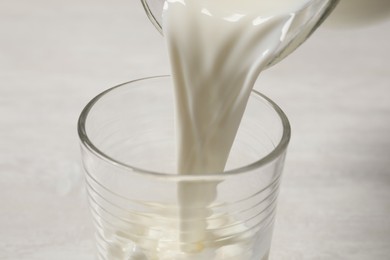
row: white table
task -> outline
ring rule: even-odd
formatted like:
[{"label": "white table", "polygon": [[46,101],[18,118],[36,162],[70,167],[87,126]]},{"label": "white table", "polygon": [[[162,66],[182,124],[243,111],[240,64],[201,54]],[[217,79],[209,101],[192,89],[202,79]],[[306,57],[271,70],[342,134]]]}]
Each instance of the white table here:
[{"label": "white table", "polygon": [[[162,38],[148,21],[139,2],[132,0],[107,1],[99,0],[66,1],[50,0],[3,0],[0,5],[0,259],[11,260],[83,260],[94,259],[92,232],[83,184],[83,173],[80,164],[76,123],[79,113],[88,100],[108,87],[132,79],[152,75],[170,73]],[[385,260],[390,258],[390,69],[390,60],[390,21],[363,29],[345,30],[321,29],[294,54],[277,66],[265,72],[256,87],[275,100],[285,111],[291,120],[293,134],[285,169],[272,250],[272,260],[324,259]]]}]

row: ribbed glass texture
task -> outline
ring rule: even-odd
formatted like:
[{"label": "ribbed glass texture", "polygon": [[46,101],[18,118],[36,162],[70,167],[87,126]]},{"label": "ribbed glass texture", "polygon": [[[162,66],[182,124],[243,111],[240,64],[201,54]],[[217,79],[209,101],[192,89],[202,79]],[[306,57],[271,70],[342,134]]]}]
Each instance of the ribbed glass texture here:
[{"label": "ribbed glass texture", "polygon": [[[200,175],[176,174],[174,103],[174,96],[170,77],[162,76],[129,82],[113,88],[99,95],[89,103],[81,114],[78,127],[82,150],[82,156],[86,174],[86,182],[92,216],[96,229],[96,237],[99,259],[139,259],[147,260],[158,259],[251,260],[268,259],[278,192],[285,155],[290,136],[290,126],[284,113],[269,99],[254,91],[251,96],[232,149],[225,172]],[[204,218],[181,218],[180,211],[183,206],[179,201],[178,186],[193,185],[214,187],[217,193],[215,201],[209,205],[185,205],[186,210]],[[184,220],[195,224],[204,223],[204,230],[195,230],[203,235],[202,241],[194,241],[183,239],[190,230],[179,228]]]}]

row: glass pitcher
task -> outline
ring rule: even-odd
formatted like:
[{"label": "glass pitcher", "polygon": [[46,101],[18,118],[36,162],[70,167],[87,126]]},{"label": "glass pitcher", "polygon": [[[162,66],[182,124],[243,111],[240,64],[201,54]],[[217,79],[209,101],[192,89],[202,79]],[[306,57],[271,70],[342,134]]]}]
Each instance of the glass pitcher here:
[{"label": "glass pitcher", "polygon": [[[339,0],[308,0],[306,5],[301,9],[306,11],[302,15],[302,19],[305,19],[304,26],[300,26],[288,32],[289,37],[279,49],[275,59],[270,62],[267,67],[269,67],[277,63],[283,59],[289,54],[291,53],[305,41],[320,25],[328,16],[338,4]],[[165,0],[141,0],[143,6],[149,19],[161,34],[163,34],[162,23],[162,16]],[[271,0],[262,0],[266,2]],[[285,0],[288,1],[292,0]]]}]

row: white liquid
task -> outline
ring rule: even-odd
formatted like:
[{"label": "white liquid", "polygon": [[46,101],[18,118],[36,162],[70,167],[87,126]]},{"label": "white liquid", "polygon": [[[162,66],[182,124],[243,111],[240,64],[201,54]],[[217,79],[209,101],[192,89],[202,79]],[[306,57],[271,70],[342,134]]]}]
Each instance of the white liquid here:
[{"label": "white liquid", "polygon": [[[306,37],[311,30],[317,14],[326,7],[329,1],[291,0],[274,0],[270,1],[252,0],[167,0],[164,7],[163,28],[169,52],[175,88],[178,132],[178,173],[183,174],[194,174],[217,173],[223,171],[251,91],[260,72],[273,62],[288,48],[296,48],[288,44],[300,37]],[[196,246],[209,239],[206,231],[208,223],[204,220],[211,214],[207,207],[216,199],[217,184],[180,184],[178,194],[181,208],[180,217],[182,221],[180,227],[181,232],[180,241],[194,246],[182,246],[183,251],[193,253],[201,250]],[[251,259],[238,254],[233,259]],[[191,208],[205,208],[196,211]]]},{"label": "white liquid", "polygon": [[[217,173],[223,171],[251,91],[259,73],[270,64],[281,58],[293,49],[308,36],[322,13],[328,6],[330,0],[166,0],[163,27],[170,57],[175,88],[178,135],[178,174],[194,174]],[[132,216],[133,222],[143,225],[125,225],[120,230],[106,231],[105,236],[109,242],[108,259],[159,260],[267,260],[271,229],[266,228],[257,234],[236,219],[226,215],[217,215],[209,209],[216,197],[218,183],[204,184],[190,184],[178,184],[179,213],[162,212],[161,216],[172,214],[173,219],[179,218],[179,223],[159,223],[159,217],[149,216],[144,213]],[[260,243],[255,240],[260,238],[266,238]],[[252,252],[253,247],[261,253]]]},{"label": "white liquid", "polygon": [[[254,82],[262,68],[274,58],[274,54],[279,46],[284,34],[292,20],[290,13],[299,7],[290,7],[288,12],[281,12],[280,2],[274,2],[275,6],[267,1],[246,1],[248,8],[237,8],[246,4],[241,1],[209,1],[167,1],[164,23],[164,32],[167,39],[176,91],[178,124],[179,128],[179,173],[188,174],[197,174],[219,172],[223,171],[226,160],[250,92]],[[264,15],[259,16],[259,10],[264,10]],[[279,13],[278,17],[272,13]]]},{"label": "white liquid", "polygon": [[163,29],[167,43],[175,86],[179,144],[178,151],[178,172],[182,174],[194,174],[217,173],[223,171],[229,152],[235,136],[250,93],[260,72],[279,57],[285,50],[292,47],[297,39],[306,37],[315,24],[316,19],[329,4],[329,0],[173,0],[167,0],[164,9]]}]

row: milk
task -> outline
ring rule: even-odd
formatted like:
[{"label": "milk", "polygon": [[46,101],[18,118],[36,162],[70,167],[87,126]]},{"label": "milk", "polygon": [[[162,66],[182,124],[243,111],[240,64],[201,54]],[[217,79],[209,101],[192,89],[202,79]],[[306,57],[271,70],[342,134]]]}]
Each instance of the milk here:
[{"label": "milk", "polygon": [[[167,0],[164,7],[163,20],[163,29],[170,58],[175,89],[178,145],[178,174],[191,174],[222,173],[253,86],[260,72],[283,55],[288,48],[295,48],[295,42],[299,43],[310,34],[319,17],[329,5],[329,1],[288,0]],[[180,206],[180,242],[187,244],[181,248],[184,252],[194,253],[203,251],[202,241],[207,240],[207,219],[212,212],[207,208],[215,200],[217,192],[217,183],[214,184],[179,184],[178,195]]]},{"label": "milk", "polygon": [[178,172],[182,174],[201,174],[222,172],[224,167],[250,93],[260,72],[283,54],[286,49],[295,47],[298,43],[297,38],[307,37],[317,20],[315,14],[320,14],[330,5],[328,0],[204,0],[167,0],[164,7],[163,28],[171,63],[176,95],[176,108],[179,146],[178,151]]},{"label": "milk", "polygon": [[[316,27],[318,20],[329,8],[330,0],[167,0],[164,5],[163,28],[171,63],[175,92],[178,147],[178,174],[189,175],[198,175],[223,172],[226,163],[252,88],[261,71],[280,60],[299,45]],[[131,223],[119,222],[104,230],[105,250],[108,259],[158,260],[267,260],[272,230],[272,219],[257,230],[250,229],[245,223],[226,214],[217,213],[212,210],[217,194],[218,183],[178,183],[178,197],[179,205],[157,205],[161,212],[148,213],[144,212],[129,216]]]}]

